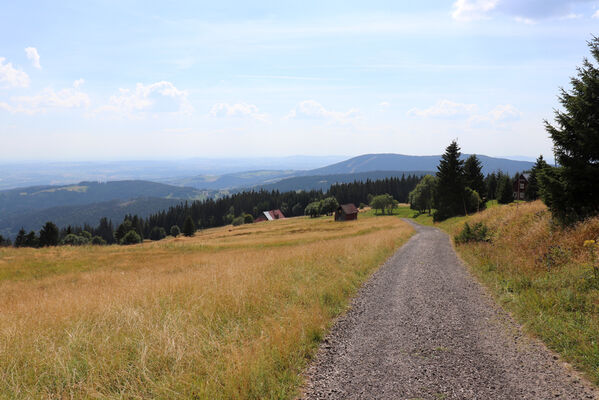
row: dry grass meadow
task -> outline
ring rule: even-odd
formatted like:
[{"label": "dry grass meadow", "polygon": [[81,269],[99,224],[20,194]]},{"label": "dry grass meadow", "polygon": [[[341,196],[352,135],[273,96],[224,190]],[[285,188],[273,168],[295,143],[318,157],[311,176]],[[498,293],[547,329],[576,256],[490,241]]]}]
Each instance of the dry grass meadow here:
[{"label": "dry grass meadow", "polygon": [[481,281],[492,290],[502,304],[532,333],[543,340],[547,345],[588,375],[595,384],[599,384],[599,278],[593,270],[599,260],[595,259],[589,249],[583,246],[584,240],[599,239],[599,218],[593,218],[566,230],[551,224],[549,211],[541,201],[529,203],[519,203],[502,206],[495,206],[472,216],[451,219],[436,225],[455,235],[461,230],[465,220],[470,223],[483,222],[492,230],[492,241],[457,245],[457,250]]},{"label": "dry grass meadow", "polygon": [[302,381],[301,372],[334,317],[343,311],[361,283],[412,234],[412,228],[396,217],[361,218],[357,221],[336,224],[329,218],[314,219],[298,218],[244,226],[212,229],[197,233],[193,238],[173,238],[134,246],[64,247],[37,249],[0,248],[0,398],[176,398],[245,399],[293,397]]}]

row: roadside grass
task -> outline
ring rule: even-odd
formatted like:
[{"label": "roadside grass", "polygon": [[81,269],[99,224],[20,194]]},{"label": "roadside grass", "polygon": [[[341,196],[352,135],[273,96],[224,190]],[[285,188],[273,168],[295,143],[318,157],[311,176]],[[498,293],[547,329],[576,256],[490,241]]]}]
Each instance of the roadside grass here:
[{"label": "roadside grass", "polygon": [[492,241],[456,245],[456,249],[482,283],[488,287],[498,300],[529,332],[538,337],[567,361],[586,374],[595,384],[599,384],[599,278],[593,273],[593,257],[588,248],[583,247],[584,240],[599,238],[599,218],[593,218],[568,229],[552,226],[549,211],[540,201],[529,203],[517,203],[506,205],[492,206],[481,212],[467,217],[452,218],[434,225],[448,232],[452,237],[461,231],[465,221],[472,225],[480,221],[491,229]]},{"label": "roadside grass", "polygon": [[132,246],[70,247],[35,249],[0,248],[0,398],[171,398],[224,399],[293,398],[302,382],[301,373],[334,318],[346,309],[349,299],[357,289],[414,231],[398,218],[362,218],[358,220],[335,224],[331,218],[298,218],[202,231],[191,238],[174,238]]}]

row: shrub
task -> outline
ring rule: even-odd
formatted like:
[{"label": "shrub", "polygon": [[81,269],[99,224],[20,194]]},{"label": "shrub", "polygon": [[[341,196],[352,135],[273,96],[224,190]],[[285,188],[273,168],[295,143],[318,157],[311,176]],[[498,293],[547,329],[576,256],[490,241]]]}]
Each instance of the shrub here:
[{"label": "shrub", "polygon": [[96,245],[106,245],[107,243],[102,237],[98,236],[94,236],[91,241],[91,244]]},{"label": "shrub", "polygon": [[300,216],[304,214],[304,209],[300,203],[296,203],[292,208],[292,215],[295,216]]},{"label": "shrub", "polygon": [[130,231],[126,233],[124,237],[121,239],[120,244],[125,245],[129,245],[134,244],[141,243],[142,240],[140,235],[134,230],[130,230]]},{"label": "shrub", "polygon": [[250,214],[244,213],[243,215],[243,219],[244,223],[249,224],[254,222],[254,219],[252,215]]},{"label": "shrub", "polygon": [[89,241],[87,238],[73,234],[72,233],[67,235],[62,239],[61,244],[66,245],[70,245],[75,246],[84,245],[89,243]]},{"label": "shrub", "polygon": [[335,197],[331,196],[324,199],[320,202],[320,212],[324,214],[330,215],[336,211],[339,206],[339,204]]},{"label": "shrub", "polygon": [[304,211],[305,215],[308,215],[313,218],[319,216],[320,214],[320,202],[316,201],[312,202],[307,205]]},{"label": "shrub", "polygon": [[83,230],[85,231],[80,232],[79,235],[79,236],[83,237],[88,240],[88,241],[92,239],[92,236],[90,232]]},{"label": "shrub", "polygon": [[150,239],[153,240],[160,240],[166,237],[166,232],[164,228],[155,226],[151,231],[150,234]]},{"label": "shrub", "polygon": [[244,218],[243,216],[239,216],[239,217],[234,218],[231,223],[234,226],[238,226],[244,224]]},{"label": "shrub", "polygon": [[466,222],[462,230],[459,234],[454,237],[455,242],[461,244],[461,243],[476,242],[489,242],[491,238],[490,237],[490,233],[488,227],[484,223],[480,222],[476,223],[472,227]]},{"label": "shrub", "polygon": [[366,204],[362,202],[359,204],[359,209],[364,209],[366,206]]},{"label": "shrub", "polygon": [[176,237],[181,234],[181,231],[177,224],[170,227],[170,235],[174,237]]}]

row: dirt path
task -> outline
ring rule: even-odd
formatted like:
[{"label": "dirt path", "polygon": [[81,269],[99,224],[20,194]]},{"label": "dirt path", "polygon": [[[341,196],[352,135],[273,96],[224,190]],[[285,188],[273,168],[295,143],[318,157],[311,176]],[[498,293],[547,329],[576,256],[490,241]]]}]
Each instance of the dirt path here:
[{"label": "dirt path", "polygon": [[597,398],[593,389],[570,370],[540,343],[522,334],[517,324],[494,304],[457,258],[447,235],[436,228],[424,227],[410,222],[418,231],[372,278],[362,289],[348,313],[339,320],[319,350],[315,363],[309,368],[304,399],[589,399]]}]

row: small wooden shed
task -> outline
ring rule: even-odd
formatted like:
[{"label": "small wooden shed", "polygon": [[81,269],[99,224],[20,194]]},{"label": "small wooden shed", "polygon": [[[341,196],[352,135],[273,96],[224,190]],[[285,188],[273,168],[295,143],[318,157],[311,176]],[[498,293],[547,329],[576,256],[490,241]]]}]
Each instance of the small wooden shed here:
[{"label": "small wooden shed", "polygon": [[285,219],[285,217],[283,213],[278,209],[275,210],[265,211],[264,211],[262,215],[258,216],[254,221],[256,224],[256,222],[269,221],[279,219]]},{"label": "small wooden shed", "polygon": [[334,215],[335,221],[340,221],[357,220],[358,214],[358,209],[353,203],[344,204],[339,206],[336,211]]}]

